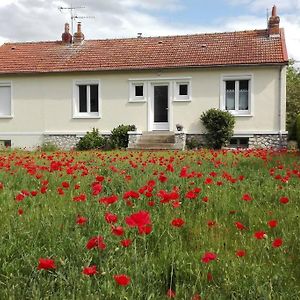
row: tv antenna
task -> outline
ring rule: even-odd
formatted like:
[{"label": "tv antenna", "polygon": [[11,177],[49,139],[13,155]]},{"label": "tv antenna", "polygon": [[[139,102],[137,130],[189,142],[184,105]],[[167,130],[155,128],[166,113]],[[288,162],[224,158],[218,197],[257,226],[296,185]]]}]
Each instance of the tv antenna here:
[{"label": "tv antenna", "polygon": [[71,5],[68,7],[58,7],[59,11],[62,12],[64,10],[68,10],[70,12],[71,24],[71,33],[73,36],[74,30],[74,21],[77,19],[82,19],[87,18],[91,19],[96,17],[94,16],[78,16],[75,12],[75,10],[80,9],[86,8],[83,6],[73,6],[71,2]]}]

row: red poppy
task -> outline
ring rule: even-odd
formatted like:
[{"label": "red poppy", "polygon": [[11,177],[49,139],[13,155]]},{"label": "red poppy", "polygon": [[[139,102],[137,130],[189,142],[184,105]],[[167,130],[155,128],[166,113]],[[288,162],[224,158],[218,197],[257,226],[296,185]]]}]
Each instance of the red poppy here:
[{"label": "red poppy", "polygon": [[207,275],[207,281],[212,281],[213,280],[213,276],[211,272],[208,272]]},{"label": "red poppy", "polygon": [[47,270],[51,269],[55,269],[56,267],[55,263],[53,259],[45,258],[41,258],[40,257],[39,262],[37,269],[39,270],[43,269]]},{"label": "red poppy", "polygon": [[102,190],[102,185],[100,183],[96,182],[92,184],[92,195],[95,196],[99,194]]},{"label": "red poppy", "polygon": [[94,266],[85,267],[82,272],[82,274],[87,275],[89,276],[94,275],[97,273],[97,269],[96,265],[92,265]]},{"label": "red poppy", "polygon": [[201,296],[197,293],[192,296],[192,300],[201,300]]},{"label": "red poppy", "polygon": [[254,237],[257,239],[264,239],[266,237],[266,233],[263,231],[258,231],[254,233]]},{"label": "red poppy", "polygon": [[71,187],[70,186],[69,182],[63,181],[62,183],[62,187],[67,189],[67,188]]},{"label": "red poppy", "polygon": [[152,226],[150,225],[146,225],[138,227],[139,234],[142,235],[147,235],[151,233],[152,231]]},{"label": "red poppy", "polygon": [[272,220],[268,221],[268,225],[271,229],[272,228],[276,227],[278,223],[277,220]]},{"label": "red poppy", "polygon": [[112,223],[116,223],[118,219],[118,216],[112,213],[108,212],[105,213],[105,218],[106,222],[112,224]]},{"label": "red poppy", "polygon": [[289,202],[289,198],[287,197],[282,197],[279,199],[280,203],[285,204],[287,204]]},{"label": "red poppy", "polygon": [[84,225],[87,221],[88,219],[82,216],[79,216],[78,214],[76,221],[77,224],[80,225]]},{"label": "red poppy", "polygon": [[132,244],[132,240],[128,239],[124,239],[126,240],[123,240],[120,242],[122,246],[126,248],[127,247],[128,247]]},{"label": "red poppy", "polygon": [[212,220],[209,220],[207,223],[208,227],[210,227],[210,228],[216,225],[216,222]]},{"label": "red poppy", "polygon": [[23,200],[24,200],[25,196],[24,194],[20,193],[17,195],[16,195],[15,199],[17,199],[15,200],[19,202]]},{"label": "red poppy", "polygon": [[283,242],[284,241],[280,238],[276,238],[273,242],[272,245],[274,248],[278,248],[278,247],[282,246]]},{"label": "red poppy", "polygon": [[126,224],[130,227],[141,227],[151,223],[149,212],[145,211],[139,211],[139,212],[132,214],[129,216],[125,218]]},{"label": "red poppy", "polygon": [[246,201],[250,201],[253,200],[251,196],[248,194],[244,194],[242,198],[242,200]]},{"label": "red poppy", "polygon": [[189,191],[185,194],[185,198],[190,199],[194,199],[199,195],[193,191]]},{"label": "red poppy", "polygon": [[124,235],[124,229],[120,226],[112,226],[112,234],[117,235],[115,236],[120,236]]},{"label": "red poppy", "polygon": [[105,197],[104,197],[99,200],[99,204],[100,203],[108,205],[112,204],[118,201],[118,197],[115,195],[111,195],[113,196]]},{"label": "red poppy", "polygon": [[237,250],[236,253],[237,258],[238,257],[242,257],[246,255],[246,251],[244,250]]},{"label": "red poppy", "polygon": [[237,229],[242,230],[246,230],[247,228],[240,222],[235,222],[235,225]]},{"label": "red poppy", "polygon": [[118,275],[114,275],[113,277],[117,284],[123,286],[127,286],[130,282],[130,277],[124,274],[120,274]]},{"label": "red poppy", "polygon": [[212,252],[206,252],[202,257],[201,261],[204,263],[209,263],[211,261],[215,260],[217,257],[218,256],[214,253]]},{"label": "red poppy", "polygon": [[22,210],[24,209],[20,208],[18,210],[18,214],[21,215],[22,215],[24,211]]},{"label": "red poppy", "polygon": [[179,218],[175,219],[173,219],[171,223],[172,226],[176,227],[180,227],[184,225],[185,223],[185,221],[183,219]]},{"label": "red poppy", "polygon": [[168,290],[166,296],[169,298],[175,298],[176,296],[175,290],[174,292],[171,288],[169,289]]},{"label": "red poppy", "polygon": [[202,198],[203,203],[204,202],[208,202],[209,198],[206,196]]},{"label": "red poppy", "polygon": [[86,248],[89,250],[94,248],[98,248],[104,250],[106,248],[106,244],[103,242],[103,238],[100,236],[95,236],[90,239],[86,245]]}]

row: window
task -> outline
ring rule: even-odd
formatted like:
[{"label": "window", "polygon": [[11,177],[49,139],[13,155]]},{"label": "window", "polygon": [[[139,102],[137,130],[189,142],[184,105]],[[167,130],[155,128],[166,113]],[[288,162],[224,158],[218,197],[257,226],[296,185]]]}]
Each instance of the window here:
[{"label": "window", "polygon": [[246,77],[244,78],[224,78],[223,82],[224,84],[224,95],[222,103],[223,109],[227,110],[237,115],[251,115],[251,77]]},{"label": "window", "polygon": [[144,102],[146,98],[145,86],[144,82],[131,82],[130,87],[130,97],[129,101],[134,102]]},{"label": "window", "polygon": [[76,96],[74,108],[74,117],[92,118],[95,117],[95,118],[100,117],[99,100],[99,82],[76,82],[75,87],[75,94]]},{"label": "window", "polygon": [[12,116],[11,97],[11,84],[9,83],[1,83],[0,81],[0,118],[10,117]]},{"label": "window", "polygon": [[3,148],[10,148],[11,146],[11,140],[0,140],[0,149]]},{"label": "window", "polygon": [[230,140],[230,144],[229,146],[233,148],[248,148],[249,146],[249,138],[247,137],[235,137]]},{"label": "window", "polygon": [[192,100],[190,98],[191,91],[190,93],[191,86],[190,82],[176,82],[175,85],[174,97],[174,101],[188,101]]}]

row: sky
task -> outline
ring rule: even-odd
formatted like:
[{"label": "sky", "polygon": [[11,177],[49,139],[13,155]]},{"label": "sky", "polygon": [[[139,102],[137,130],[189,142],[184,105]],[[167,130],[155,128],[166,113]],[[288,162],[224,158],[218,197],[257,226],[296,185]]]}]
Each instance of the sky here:
[{"label": "sky", "polygon": [[70,22],[70,11],[65,9],[59,11],[59,7],[82,7],[75,10],[75,16],[88,18],[79,18],[75,21],[82,21],[82,29],[87,39],[119,38],[126,37],[136,37],[139,31],[145,36],[157,36],[213,32],[236,31],[254,29],[263,29],[267,27],[267,14],[271,14],[271,8],[275,4],[281,20],[280,25],[285,31],[288,53],[290,58],[300,62],[300,0],[217,0],[213,1],[189,0],[0,0],[0,45],[5,42],[34,41],[59,40],[63,31],[65,22]]}]

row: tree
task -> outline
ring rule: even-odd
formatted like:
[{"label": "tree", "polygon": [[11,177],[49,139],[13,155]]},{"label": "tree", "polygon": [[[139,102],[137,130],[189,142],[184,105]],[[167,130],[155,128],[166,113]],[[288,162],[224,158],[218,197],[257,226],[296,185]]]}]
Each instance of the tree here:
[{"label": "tree", "polygon": [[297,115],[300,113],[300,71],[295,68],[293,63],[295,62],[291,61],[288,67],[287,72],[287,96],[286,119],[286,125],[287,129],[289,132],[289,138],[292,139],[296,139],[296,138],[293,133],[293,129]]}]

